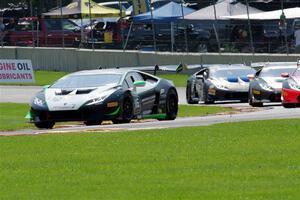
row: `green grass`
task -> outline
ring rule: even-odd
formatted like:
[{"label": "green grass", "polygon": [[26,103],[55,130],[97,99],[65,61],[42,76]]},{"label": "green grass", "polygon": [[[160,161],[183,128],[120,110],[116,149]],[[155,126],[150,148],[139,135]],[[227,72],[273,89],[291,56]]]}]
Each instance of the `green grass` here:
[{"label": "green grass", "polygon": [[[28,83],[24,84],[20,83],[15,83],[11,84],[5,83],[1,83],[0,85],[31,85],[42,86],[51,84],[63,76],[67,74],[66,72],[50,71],[34,71],[36,82],[37,83]],[[162,74],[158,76],[167,79],[172,80],[177,87],[186,87],[186,82],[189,76],[185,74]]]},{"label": "green grass", "polygon": [[42,86],[51,84],[68,73],[65,72],[61,72],[47,71],[46,71],[35,71],[36,85]]},{"label": "green grass", "polygon": [[28,123],[26,123],[26,119],[24,118],[28,111],[29,111],[30,107],[28,104],[10,103],[0,103],[0,130],[12,130],[29,128],[33,128],[33,125]]},{"label": "green grass", "polygon": [[190,75],[184,74],[162,74],[160,75],[159,76],[159,77],[164,78],[170,80],[172,80],[174,83],[176,87],[186,87],[186,83],[189,76]]},{"label": "green grass", "polygon": [[27,136],[0,137],[0,199],[139,199],[169,199],[238,200],[242,199],[269,200],[294,200],[300,198],[300,119],[279,120],[221,124],[203,127],[151,130],[129,132],[70,134],[58,134]]},{"label": "green grass", "polygon": [[[10,103],[0,103],[0,131],[3,130],[13,130],[29,128],[33,128],[35,127],[31,124],[27,123],[27,119],[24,118],[30,108],[28,104]],[[230,111],[230,109],[216,106],[195,106],[179,105],[179,111],[178,116],[180,117],[201,116],[211,114],[219,113],[223,112]],[[66,124],[64,123],[59,123],[62,124]]]}]

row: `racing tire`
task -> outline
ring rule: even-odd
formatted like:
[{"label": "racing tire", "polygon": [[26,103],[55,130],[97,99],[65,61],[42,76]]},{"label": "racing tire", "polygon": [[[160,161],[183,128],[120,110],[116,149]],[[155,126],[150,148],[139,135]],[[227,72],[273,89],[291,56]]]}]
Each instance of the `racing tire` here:
[{"label": "racing tire", "polygon": [[100,125],[101,125],[102,121],[100,120],[87,120],[89,121],[84,121],[84,124],[87,126]]},{"label": "racing tire", "polygon": [[282,106],[285,108],[294,108],[297,106],[295,104],[289,103],[282,103]]},{"label": "racing tire", "polygon": [[193,100],[191,96],[191,87],[189,86],[187,86],[186,91],[186,99],[188,104],[198,104],[198,101]]},{"label": "racing tire", "polygon": [[127,93],[124,97],[124,98],[121,109],[121,116],[119,118],[113,119],[112,120],[113,123],[116,124],[124,123],[128,123],[132,120],[133,116],[133,104],[132,97],[128,94]]},{"label": "racing tire", "polygon": [[52,129],[55,124],[55,122],[49,121],[45,121],[43,122],[36,122],[34,123],[37,128],[42,129]]},{"label": "racing tire", "polygon": [[178,97],[176,91],[173,89],[169,89],[166,98],[166,115],[165,119],[158,119],[161,120],[172,120],[176,119],[178,111]]},{"label": "racing tire", "polygon": [[261,102],[253,102],[253,98],[252,94],[249,94],[249,96],[248,101],[250,106],[255,107],[263,107],[263,103]]}]

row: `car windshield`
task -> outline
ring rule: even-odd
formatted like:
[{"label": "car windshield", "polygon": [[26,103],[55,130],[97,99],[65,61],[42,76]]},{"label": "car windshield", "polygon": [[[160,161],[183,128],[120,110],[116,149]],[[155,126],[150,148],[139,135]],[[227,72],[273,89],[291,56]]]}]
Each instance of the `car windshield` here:
[{"label": "car windshield", "polygon": [[219,69],[211,71],[211,76],[214,77],[218,78],[233,77],[244,77],[248,75],[249,74],[253,74],[255,73],[253,69],[250,69],[247,68],[243,69]]},{"label": "car windshield", "polygon": [[121,74],[90,74],[88,75],[73,75],[64,77],[60,79],[51,86],[51,88],[86,88],[104,86],[109,85],[113,85],[118,84],[122,76]]},{"label": "car windshield", "polygon": [[291,74],[295,71],[295,66],[290,66],[288,67],[271,67],[263,68],[260,74],[260,77],[280,77],[282,73],[286,73]]},{"label": "car windshield", "polygon": [[293,75],[296,76],[300,76],[300,67],[298,67],[294,73]]}]

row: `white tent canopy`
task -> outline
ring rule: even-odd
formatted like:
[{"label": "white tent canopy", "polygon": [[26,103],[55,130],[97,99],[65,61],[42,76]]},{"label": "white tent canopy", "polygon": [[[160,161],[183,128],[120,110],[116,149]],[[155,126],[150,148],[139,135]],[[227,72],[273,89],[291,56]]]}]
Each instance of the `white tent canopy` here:
[{"label": "white tent canopy", "polygon": [[[249,19],[254,20],[279,20],[282,13],[282,11],[281,9],[279,10],[264,12],[257,13],[251,14],[249,14]],[[286,17],[286,19],[291,19],[300,18],[300,7],[294,7],[296,8],[292,8],[284,9],[284,13]],[[226,16],[223,17],[229,19],[247,20],[248,18],[247,14],[243,14],[245,15]]]},{"label": "white tent canopy", "polygon": [[[220,0],[215,4],[216,12],[216,18],[219,19],[223,19],[222,16],[227,16],[238,15],[247,13],[247,6],[241,3],[235,3],[231,0]],[[214,4],[210,6],[206,7],[192,13],[185,16],[184,15],[184,19],[191,20],[213,20],[215,19],[214,8]],[[262,12],[262,11],[252,7],[249,7],[249,13],[258,13]]]}]

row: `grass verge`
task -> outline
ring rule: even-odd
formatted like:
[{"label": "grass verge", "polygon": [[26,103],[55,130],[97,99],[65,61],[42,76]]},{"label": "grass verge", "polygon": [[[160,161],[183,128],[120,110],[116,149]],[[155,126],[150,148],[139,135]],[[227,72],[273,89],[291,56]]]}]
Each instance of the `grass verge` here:
[{"label": "grass verge", "polygon": [[[13,130],[29,128],[33,128],[35,127],[31,124],[25,122],[28,121],[24,118],[30,108],[28,104],[10,103],[0,103],[0,131],[3,130]],[[217,106],[195,106],[179,105],[179,112],[177,116],[182,117],[201,116],[223,112],[230,111],[230,109]]]},{"label": "grass verge", "polygon": [[222,124],[200,127],[122,132],[117,132],[106,134],[87,133],[83,134],[59,134],[32,136],[0,137],[0,183],[1,187],[0,196],[4,199],[54,199],[195,199],[213,200],[244,199],[290,200],[299,199],[300,193],[299,187],[300,173],[300,119],[289,119],[285,120],[278,120]]}]

